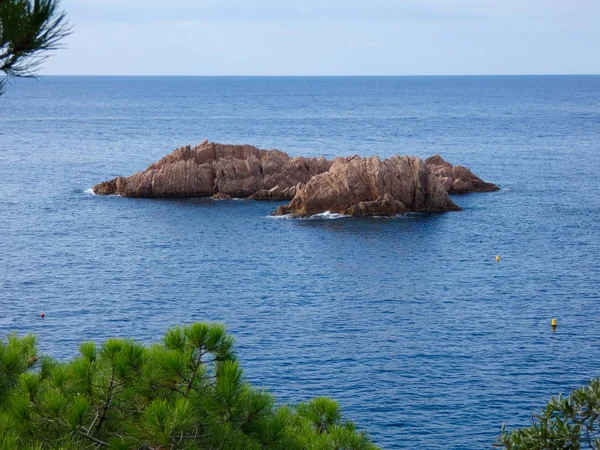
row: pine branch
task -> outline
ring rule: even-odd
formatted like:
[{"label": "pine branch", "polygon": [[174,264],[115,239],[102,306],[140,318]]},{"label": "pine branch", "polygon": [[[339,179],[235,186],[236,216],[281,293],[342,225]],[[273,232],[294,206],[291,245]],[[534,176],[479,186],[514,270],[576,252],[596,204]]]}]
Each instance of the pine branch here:
[{"label": "pine branch", "polygon": [[[59,10],[60,0],[0,0],[0,72],[9,77],[35,77],[35,72],[48,56],[43,53],[61,48],[60,41],[73,32],[67,21],[65,12]],[[8,79],[0,79],[0,92],[7,80]]]},{"label": "pine branch", "polygon": [[95,432],[99,432],[101,428],[111,404],[113,399],[113,392],[115,381],[115,376],[114,363],[112,367],[111,377],[108,388],[108,393],[107,398],[102,408],[102,412],[99,419],[98,423],[95,428]]},{"label": "pine branch", "polygon": [[195,365],[193,369],[192,374],[190,377],[190,379],[185,392],[185,396],[187,397],[192,388],[194,382],[196,378],[199,367],[202,365],[202,357],[204,354],[201,349],[197,350],[199,351],[198,357],[195,362]]},{"label": "pine branch", "polygon": [[86,430],[82,427],[77,430],[80,435],[103,447],[108,447],[108,443],[96,438],[88,433],[87,434]]}]

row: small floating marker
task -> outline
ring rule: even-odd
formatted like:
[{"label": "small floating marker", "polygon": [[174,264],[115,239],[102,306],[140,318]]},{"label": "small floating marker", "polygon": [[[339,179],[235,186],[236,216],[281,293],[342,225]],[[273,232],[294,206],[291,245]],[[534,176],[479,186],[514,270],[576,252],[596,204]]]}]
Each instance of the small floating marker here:
[{"label": "small floating marker", "polygon": [[557,319],[553,318],[551,321],[551,325],[553,330],[555,330],[557,326]]},{"label": "small floating marker", "polygon": [[496,255],[495,260],[496,258],[496,262],[500,262],[500,258],[501,259],[499,255]]},{"label": "small floating marker", "polygon": [[43,319],[44,319],[45,315],[45,313],[43,312],[40,313],[40,318]]}]

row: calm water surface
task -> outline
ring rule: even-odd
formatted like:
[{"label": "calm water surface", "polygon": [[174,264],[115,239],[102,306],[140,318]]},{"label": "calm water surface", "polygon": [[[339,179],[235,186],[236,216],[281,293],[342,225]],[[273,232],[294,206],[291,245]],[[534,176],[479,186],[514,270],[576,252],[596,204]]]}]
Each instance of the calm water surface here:
[{"label": "calm water surface", "polygon": [[[13,83],[0,102],[0,332],[38,333],[43,351],[63,359],[74,356],[80,340],[124,336],[154,343],[170,325],[200,321],[223,321],[237,338],[239,356],[250,380],[269,388],[281,402],[294,402],[322,394],[339,399],[349,417],[386,449],[490,449],[503,421],[510,426],[529,424],[530,408],[539,409],[554,393],[565,392],[600,374],[600,206],[598,170],[600,166],[600,77],[257,78],[107,78],[50,77]],[[288,220],[269,218],[277,204],[246,201],[147,200],[92,196],[83,192],[99,181],[140,170],[178,146],[206,139],[281,149],[293,155],[374,155],[413,154],[424,158],[438,152],[451,162],[467,165],[480,176],[503,187],[499,192],[454,197],[464,211],[439,215],[414,215],[391,219]],[[558,331],[551,332],[550,319],[558,318]]]}]

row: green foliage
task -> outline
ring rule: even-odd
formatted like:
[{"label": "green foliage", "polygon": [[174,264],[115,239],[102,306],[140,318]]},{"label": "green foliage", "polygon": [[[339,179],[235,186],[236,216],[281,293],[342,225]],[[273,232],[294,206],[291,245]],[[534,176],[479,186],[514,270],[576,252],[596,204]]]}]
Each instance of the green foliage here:
[{"label": "green foliage", "polygon": [[36,348],[36,339],[32,336],[27,336],[23,338],[18,338],[14,333],[7,337],[7,342],[0,341],[0,408],[7,400],[7,392],[19,382],[19,377],[30,368],[37,361]]},{"label": "green foliage", "polygon": [[[45,58],[39,54],[58,48],[59,41],[70,33],[64,12],[59,11],[60,0],[0,0],[0,72],[8,76],[33,76],[36,68]],[[0,95],[6,81],[6,78],[0,78]]]},{"label": "green foliage", "polygon": [[600,379],[593,379],[586,386],[572,391],[568,397],[552,398],[545,408],[534,418],[531,426],[506,432],[504,425],[495,448],[505,448],[509,450],[532,450],[536,449],[553,450],[576,450],[584,448],[600,450]]},{"label": "green foliage", "polygon": [[273,397],[263,390],[257,389],[246,382],[233,351],[234,342],[222,325],[200,323],[169,329],[161,343],[146,347],[131,340],[109,339],[99,346],[88,341],[79,345],[79,356],[65,364],[49,358],[38,358],[35,337],[10,335],[6,341],[0,340],[0,449],[84,449],[88,448],[131,449],[175,449],[314,450],[367,450],[376,449],[365,433],[357,432],[353,424],[344,421],[339,404],[326,398],[317,398],[294,407],[289,406],[275,407]]}]

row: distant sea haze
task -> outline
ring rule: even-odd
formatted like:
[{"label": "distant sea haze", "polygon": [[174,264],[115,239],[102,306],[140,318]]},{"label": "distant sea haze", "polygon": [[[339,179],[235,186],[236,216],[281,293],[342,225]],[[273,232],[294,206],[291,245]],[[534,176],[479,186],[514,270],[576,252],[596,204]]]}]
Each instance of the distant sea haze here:
[{"label": "distant sea haze", "polygon": [[[134,338],[147,343],[159,340],[169,326],[197,321],[224,322],[236,338],[239,358],[250,381],[269,389],[281,404],[323,395],[338,399],[348,417],[386,449],[490,449],[504,421],[509,427],[529,425],[531,411],[542,407],[552,395],[565,392],[600,374],[600,302],[597,286],[600,275],[600,202],[597,173],[600,162],[600,76],[489,76],[475,77],[51,77],[13,82],[0,99],[0,312],[0,332],[37,333],[43,352],[64,360],[76,355],[78,342],[117,336]],[[249,201],[213,201],[207,198],[159,200],[93,196],[86,192],[95,183],[139,171],[179,146],[205,140],[250,144],[302,156],[379,155],[408,154],[424,158],[438,153],[451,163],[466,165],[483,179],[500,185],[499,192],[451,197],[464,211],[441,214],[415,214],[389,219],[351,219],[325,214],[312,220],[277,220],[270,216],[275,204]]]}]

